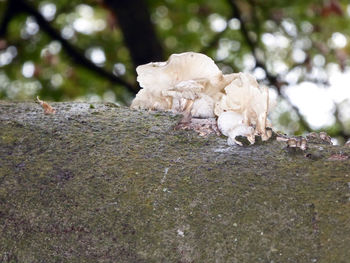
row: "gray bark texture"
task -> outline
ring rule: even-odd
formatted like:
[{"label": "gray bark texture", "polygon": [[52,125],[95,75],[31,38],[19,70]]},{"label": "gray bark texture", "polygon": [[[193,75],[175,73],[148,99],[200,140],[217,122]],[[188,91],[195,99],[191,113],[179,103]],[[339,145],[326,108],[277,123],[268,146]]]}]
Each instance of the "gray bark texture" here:
[{"label": "gray bark texture", "polygon": [[173,130],[181,116],[163,112],[138,111],[109,104],[65,103],[52,103],[57,114],[45,115],[39,104],[0,102],[0,262],[272,262],[350,262],[350,148],[324,144],[316,139],[305,152],[286,148],[286,143],[273,140],[246,147],[228,146],[225,137],[213,135],[201,137],[193,131]]}]

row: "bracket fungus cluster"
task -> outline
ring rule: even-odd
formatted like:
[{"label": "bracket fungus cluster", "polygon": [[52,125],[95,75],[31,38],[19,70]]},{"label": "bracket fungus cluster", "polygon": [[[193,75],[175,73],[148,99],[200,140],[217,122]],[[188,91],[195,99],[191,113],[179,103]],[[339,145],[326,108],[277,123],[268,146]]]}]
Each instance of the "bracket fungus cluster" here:
[{"label": "bracket fungus cluster", "polygon": [[152,62],[144,65],[138,66],[136,70],[138,75],[137,80],[142,88],[136,96],[131,105],[132,109],[142,109],[172,111],[176,113],[183,113],[185,121],[190,121],[191,117],[204,119],[217,117],[217,125],[222,134],[228,137],[228,145],[241,144],[234,138],[239,135],[246,136],[252,144],[255,140],[255,135],[261,136],[262,140],[268,140],[271,136],[270,130],[265,130],[268,125],[267,115],[269,110],[269,95],[267,87],[260,87],[256,80],[252,75],[245,73],[241,73],[223,74],[211,58],[203,54],[192,52],[171,55],[167,62]]}]

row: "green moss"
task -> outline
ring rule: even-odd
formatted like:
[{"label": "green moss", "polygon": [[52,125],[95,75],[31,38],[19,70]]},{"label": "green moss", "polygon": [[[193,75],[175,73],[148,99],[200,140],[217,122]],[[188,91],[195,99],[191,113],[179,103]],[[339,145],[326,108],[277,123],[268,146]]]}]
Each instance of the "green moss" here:
[{"label": "green moss", "polygon": [[350,148],[316,144],[310,144],[308,150],[291,152],[284,143],[273,140],[246,147],[228,147],[225,137],[210,136],[202,138],[192,131],[177,131],[173,129],[180,117],[169,113],[133,111],[123,107],[112,109],[104,104],[94,104],[97,115],[92,114],[88,104],[66,103],[54,104],[58,114],[47,117],[34,103],[12,104],[0,102],[0,115],[1,121],[0,138],[0,261],[31,262],[213,262],[332,262],[346,262],[349,257],[350,227],[349,188],[347,184],[350,180],[349,161],[328,161],[332,154],[342,152],[349,155]]},{"label": "green moss", "polygon": [[3,134],[5,135],[1,136],[1,139],[4,144],[12,144],[19,138],[14,137],[10,134]]},{"label": "green moss", "polygon": [[119,108],[120,106],[118,104],[110,102],[106,102],[108,103],[105,103],[105,105],[111,108]]}]

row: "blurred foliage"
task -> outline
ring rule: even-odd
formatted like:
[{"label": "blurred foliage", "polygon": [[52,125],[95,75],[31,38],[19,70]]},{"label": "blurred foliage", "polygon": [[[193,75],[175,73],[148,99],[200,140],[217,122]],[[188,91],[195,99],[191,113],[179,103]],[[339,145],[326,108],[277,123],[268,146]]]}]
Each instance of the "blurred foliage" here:
[{"label": "blurred foliage", "polygon": [[[301,115],[293,105],[293,101],[282,101],[288,97],[284,93],[285,87],[307,81],[315,83],[320,87],[327,87],[329,74],[327,67],[335,67],[340,71],[347,70],[350,50],[349,39],[345,32],[350,32],[350,3],[346,0],[264,0],[220,0],[216,1],[200,0],[147,0],[152,21],[167,58],[170,54],[191,51],[202,52],[214,58],[223,72],[245,71],[254,73],[261,83],[271,86],[279,96],[276,113],[271,116],[277,127],[290,133],[300,133],[311,129],[307,123],[300,122]],[[85,100],[107,100],[125,104],[129,103],[133,96],[122,85],[117,85],[79,65],[73,63],[57,39],[53,39],[43,32],[33,18],[27,14],[21,13],[12,18],[7,29],[7,36],[0,40],[0,99],[24,100],[33,98],[38,94],[42,99],[59,101],[80,99]],[[78,48],[97,65],[133,84],[136,78],[128,48],[124,43],[116,16],[104,5],[102,0],[55,0],[28,0],[70,44]],[[349,119],[339,114],[326,129],[334,136],[348,137]],[[5,16],[7,1],[0,0],[0,18]],[[231,2],[236,4],[240,11],[240,17],[236,17]],[[278,82],[272,83],[267,74],[277,77]],[[256,64],[257,60],[262,61],[265,67]],[[247,30],[247,36],[242,29],[242,22]],[[250,45],[247,37],[251,40],[254,46]]]}]

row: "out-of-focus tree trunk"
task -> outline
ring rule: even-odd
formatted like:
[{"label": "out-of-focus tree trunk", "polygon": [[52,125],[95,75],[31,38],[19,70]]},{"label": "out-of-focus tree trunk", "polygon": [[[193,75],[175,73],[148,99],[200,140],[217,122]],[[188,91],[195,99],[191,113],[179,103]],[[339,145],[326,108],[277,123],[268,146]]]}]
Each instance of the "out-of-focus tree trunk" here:
[{"label": "out-of-focus tree trunk", "polygon": [[106,5],[116,14],[120,28],[123,34],[125,42],[129,50],[135,67],[141,64],[144,64],[153,61],[159,61],[163,59],[162,47],[156,35],[146,3],[142,0],[120,0],[116,1],[112,0],[105,0]]}]

